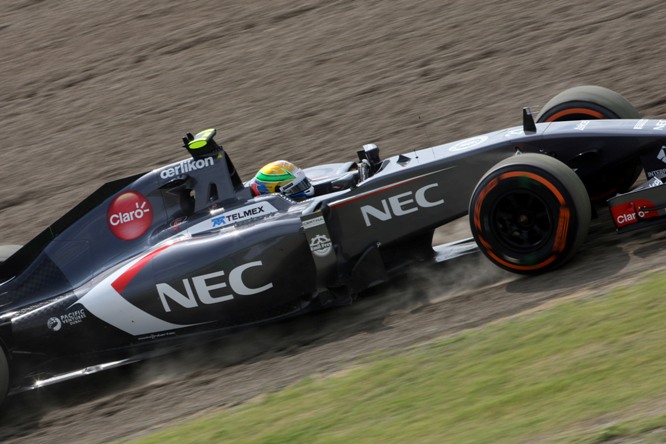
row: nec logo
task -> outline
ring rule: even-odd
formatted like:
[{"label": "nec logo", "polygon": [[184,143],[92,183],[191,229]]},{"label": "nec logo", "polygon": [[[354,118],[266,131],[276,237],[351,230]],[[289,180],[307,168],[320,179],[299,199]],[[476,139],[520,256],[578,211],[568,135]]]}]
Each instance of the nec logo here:
[{"label": "nec logo", "polygon": [[431,201],[426,198],[426,192],[430,189],[438,187],[439,183],[433,183],[425,186],[415,191],[410,191],[386,198],[381,200],[381,208],[376,208],[370,205],[361,206],[361,212],[366,226],[370,227],[372,223],[371,217],[381,221],[386,221],[396,217],[405,215],[416,212],[421,208],[427,208],[441,205],[445,203],[444,199]]},{"label": "nec logo", "polygon": [[[261,293],[273,287],[272,282],[257,288],[248,287],[243,280],[243,273],[248,269],[262,266],[262,261],[255,261],[234,268],[229,274],[228,281],[217,279],[225,275],[224,270],[204,275],[187,278],[182,280],[185,294],[165,283],[156,283],[156,288],[165,311],[170,312],[171,308],[167,302],[167,298],[185,308],[194,308],[199,306],[198,301],[204,304],[213,304],[233,300],[235,295],[245,296]],[[229,287],[230,291],[221,291],[214,295],[211,291],[223,289]]]}]

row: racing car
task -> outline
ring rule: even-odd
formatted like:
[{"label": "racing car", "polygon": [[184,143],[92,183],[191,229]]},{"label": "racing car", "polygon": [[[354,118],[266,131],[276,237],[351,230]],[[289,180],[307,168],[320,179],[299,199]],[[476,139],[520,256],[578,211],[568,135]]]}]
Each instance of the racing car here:
[{"label": "racing car", "polygon": [[[641,119],[635,108],[621,95],[599,86],[582,86],[563,91],[546,104],[536,117],[525,107],[522,125],[381,159],[378,146],[366,143],[353,161],[315,166],[304,170],[319,192],[299,202],[279,193],[257,195],[240,176],[226,150],[216,142],[214,128],[183,138],[189,158],[150,171],[106,183],[0,264],[0,397],[137,361],[182,344],[193,337],[276,320],[327,307],[350,304],[361,291],[389,279],[414,262],[443,260],[452,250],[468,250],[476,245],[491,262],[513,272],[534,275],[565,265],[585,240],[594,206],[608,199],[619,230],[650,224],[664,215],[666,199],[660,180],[666,169],[666,121]],[[468,213],[473,240],[433,247],[433,230]],[[644,168],[649,180],[645,185],[626,194]]]}]

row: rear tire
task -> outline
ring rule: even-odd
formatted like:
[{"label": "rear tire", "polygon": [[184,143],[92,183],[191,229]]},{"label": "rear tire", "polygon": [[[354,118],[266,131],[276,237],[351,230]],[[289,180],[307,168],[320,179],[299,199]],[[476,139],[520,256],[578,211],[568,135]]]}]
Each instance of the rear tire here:
[{"label": "rear tire", "polygon": [[[628,100],[621,95],[607,88],[590,85],[569,88],[553,97],[543,108],[537,117],[537,122],[546,122],[580,120],[611,119],[641,119],[640,113]],[[637,156],[586,179],[584,182],[591,200],[596,203],[602,203],[617,193],[624,193],[631,187],[641,173],[642,168],[640,160]]]},{"label": "rear tire", "polygon": [[628,100],[618,93],[604,87],[589,85],[570,88],[558,94],[546,103],[537,117],[537,122],[569,121],[574,120],[617,119],[641,119],[640,113]]},{"label": "rear tire", "polygon": [[523,154],[503,160],[488,171],[478,183],[471,198],[469,211],[471,231],[481,251],[495,264],[509,271],[524,274],[537,274],[554,269],[564,264],[575,254],[586,238],[591,218],[591,204],[585,188],[579,177],[565,164],[549,156],[538,154]]}]

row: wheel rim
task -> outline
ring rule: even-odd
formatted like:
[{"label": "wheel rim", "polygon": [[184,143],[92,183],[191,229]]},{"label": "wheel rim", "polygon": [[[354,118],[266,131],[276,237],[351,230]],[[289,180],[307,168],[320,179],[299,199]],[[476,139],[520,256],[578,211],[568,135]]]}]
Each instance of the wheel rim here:
[{"label": "wheel rim", "polygon": [[491,212],[491,225],[494,236],[502,243],[504,247],[515,251],[528,250],[533,250],[547,244],[552,237],[553,215],[546,201],[539,195],[529,190],[521,190],[507,192],[497,200]]}]

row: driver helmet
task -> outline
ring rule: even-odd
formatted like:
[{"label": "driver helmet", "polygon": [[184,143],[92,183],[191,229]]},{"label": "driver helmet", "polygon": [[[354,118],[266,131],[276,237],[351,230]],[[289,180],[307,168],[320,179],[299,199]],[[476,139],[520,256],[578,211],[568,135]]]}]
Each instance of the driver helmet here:
[{"label": "driver helmet", "polygon": [[311,183],[302,170],[290,162],[283,160],[280,160],[270,163],[261,168],[254,178],[251,187],[255,195],[259,195],[279,192],[288,197],[295,199],[305,199],[314,195],[314,188]]}]

